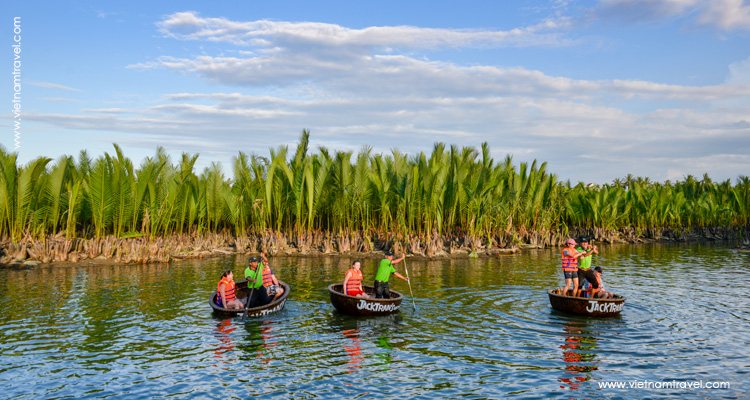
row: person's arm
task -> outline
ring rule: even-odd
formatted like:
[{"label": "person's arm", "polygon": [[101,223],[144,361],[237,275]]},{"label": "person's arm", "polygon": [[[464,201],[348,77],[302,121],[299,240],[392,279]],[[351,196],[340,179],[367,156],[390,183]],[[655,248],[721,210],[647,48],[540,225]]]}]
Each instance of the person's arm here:
[{"label": "person's arm", "polygon": [[592,248],[592,252],[595,254],[599,254],[598,250],[596,246],[593,246]]},{"label": "person's arm", "polygon": [[227,285],[222,283],[220,286],[220,291],[221,299],[223,304],[222,305],[223,308],[227,308],[226,303],[226,297],[225,292],[226,286]]},{"label": "person's arm", "polygon": [[403,280],[408,281],[409,279],[403,276],[397,272],[394,272],[394,275]]},{"label": "person's arm", "polygon": [[275,274],[272,273],[272,281],[275,286],[280,286],[278,280],[275,275]]},{"label": "person's arm", "polygon": [[405,254],[401,254],[403,255],[399,258],[390,262],[392,263],[390,264],[394,265],[405,259]]}]

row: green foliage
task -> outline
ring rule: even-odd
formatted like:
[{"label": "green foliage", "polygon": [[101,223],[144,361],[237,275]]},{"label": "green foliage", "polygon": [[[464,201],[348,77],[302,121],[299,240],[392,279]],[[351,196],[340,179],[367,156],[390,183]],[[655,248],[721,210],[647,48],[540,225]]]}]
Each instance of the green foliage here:
[{"label": "green foliage", "polygon": [[292,156],[286,146],[270,149],[270,158],[240,152],[231,161],[232,180],[225,178],[221,165],[215,162],[198,177],[194,171],[198,155],[185,155],[174,165],[161,147],[136,168],[116,144],[113,156],[106,153],[93,160],[83,150],[76,161],[68,155],[51,164],[49,158],[39,158],[19,167],[16,155],[0,147],[0,235],[19,240],[25,235],[39,237],[64,231],[67,237],[116,235],[121,238],[232,229],[238,237],[272,228],[301,234],[312,230],[382,232],[395,232],[407,235],[462,232],[489,243],[497,233],[516,240],[535,234],[566,233],[569,228],[617,230],[625,228],[648,230],[667,228],[720,226],[735,227],[750,224],[750,178],[741,175],[733,186],[730,181],[714,182],[706,175],[699,179],[689,175],[682,181],[661,183],[630,175],[601,186],[590,187],[560,182],[554,174],[548,173],[546,163],[531,162],[514,165],[510,156],[496,163],[486,142],[480,148],[449,146],[437,142],[430,154],[407,155],[395,149],[389,154],[375,154],[367,145],[357,153],[320,148],[311,154],[309,132],[304,130]]}]

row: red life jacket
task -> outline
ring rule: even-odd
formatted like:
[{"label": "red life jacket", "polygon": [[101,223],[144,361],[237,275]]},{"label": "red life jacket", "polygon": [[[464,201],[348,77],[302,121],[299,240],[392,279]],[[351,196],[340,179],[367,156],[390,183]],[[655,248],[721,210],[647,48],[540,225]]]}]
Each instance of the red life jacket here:
[{"label": "red life jacket", "polygon": [[225,284],[225,290],[226,302],[232,301],[236,299],[235,294],[235,284],[233,280],[230,280],[226,277],[222,277],[220,281],[217,286],[217,304],[223,307],[224,305],[222,301],[221,295],[221,291],[220,289],[222,284]]},{"label": "red life jacket", "polygon": [[359,290],[363,278],[361,270],[350,269],[347,273],[352,272],[347,282],[345,290],[346,294],[353,290]]},{"label": "red life jacket", "polygon": [[[577,271],[578,267],[578,258],[570,256],[566,256],[565,252],[570,250],[566,248],[562,253],[562,270],[566,272],[571,271]],[[576,250],[571,250],[574,251]]]},{"label": "red life jacket", "polygon": [[265,287],[271,286],[274,284],[272,279],[273,275],[274,275],[272,270],[267,266],[266,265],[264,269],[263,267],[262,279],[264,288]]}]

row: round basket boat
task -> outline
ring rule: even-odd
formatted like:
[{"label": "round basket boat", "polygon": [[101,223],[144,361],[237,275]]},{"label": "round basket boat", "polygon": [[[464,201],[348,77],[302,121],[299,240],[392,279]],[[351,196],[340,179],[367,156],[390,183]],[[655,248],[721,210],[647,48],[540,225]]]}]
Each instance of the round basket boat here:
[{"label": "round basket boat", "polygon": [[609,317],[618,315],[623,309],[625,304],[626,298],[618,295],[611,299],[599,299],[567,296],[561,295],[562,289],[552,289],[547,291],[552,309],[563,312],[572,314],[596,317]]},{"label": "round basket boat", "polygon": [[[279,280],[279,285],[284,288],[284,293],[276,300],[268,304],[261,306],[248,309],[248,317],[253,317],[269,315],[280,311],[284,308],[286,301],[290,293],[290,286],[286,283]],[[226,309],[216,304],[217,293],[215,290],[209,299],[209,303],[215,313],[224,316],[234,316],[244,313],[244,309]],[[248,288],[246,279],[235,283],[235,296],[244,305],[246,301],[248,293]]]},{"label": "round basket boat", "polygon": [[338,284],[331,284],[328,288],[330,295],[331,302],[338,312],[345,314],[352,315],[372,316],[379,315],[385,315],[399,312],[400,306],[403,299],[403,295],[396,291],[390,289],[391,299],[376,299],[374,287],[372,286],[363,285],[364,290],[371,298],[365,299],[343,294],[343,284]]}]

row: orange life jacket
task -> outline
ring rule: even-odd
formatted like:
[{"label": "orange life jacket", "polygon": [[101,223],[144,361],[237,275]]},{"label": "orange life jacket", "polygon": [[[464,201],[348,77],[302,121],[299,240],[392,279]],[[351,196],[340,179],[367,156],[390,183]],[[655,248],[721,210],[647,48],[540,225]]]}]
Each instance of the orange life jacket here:
[{"label": "orange life jacket", "polygon": [[363,278],[361,270],[350,269],[347,273],[352,272],[347,282],[345,290],[347,295],[351,290],[359,290]]},{"label": "orange life jacket", "polygon": [[222,301],[221,295],[221,291],[220,289],[222,284],[225,284],[225,290],[226,302],[232,301],[236,299],[235,294],[235,284],[233,280],[230,280],[226,277],[222,277],[220,281],[217,286],[217,304],[223,307],[224,305]]},{"label": "orange life jacket", "polygon": [[271,286],[274,284],[272,278],[274,274],[273,273],[273,272],[269,266],[265,266],[265,268],[263,268],[262,279],[264,288],[265,287]]},{"label": "orange life jacket", "polygon": [[[565,252],[570,250],[565,248],[562,253],[562,270],[566,272],[571,271],[578,271],[578,258],[570,256],[566,256]],[[571,250],[574,251],[576,250]]]}]

